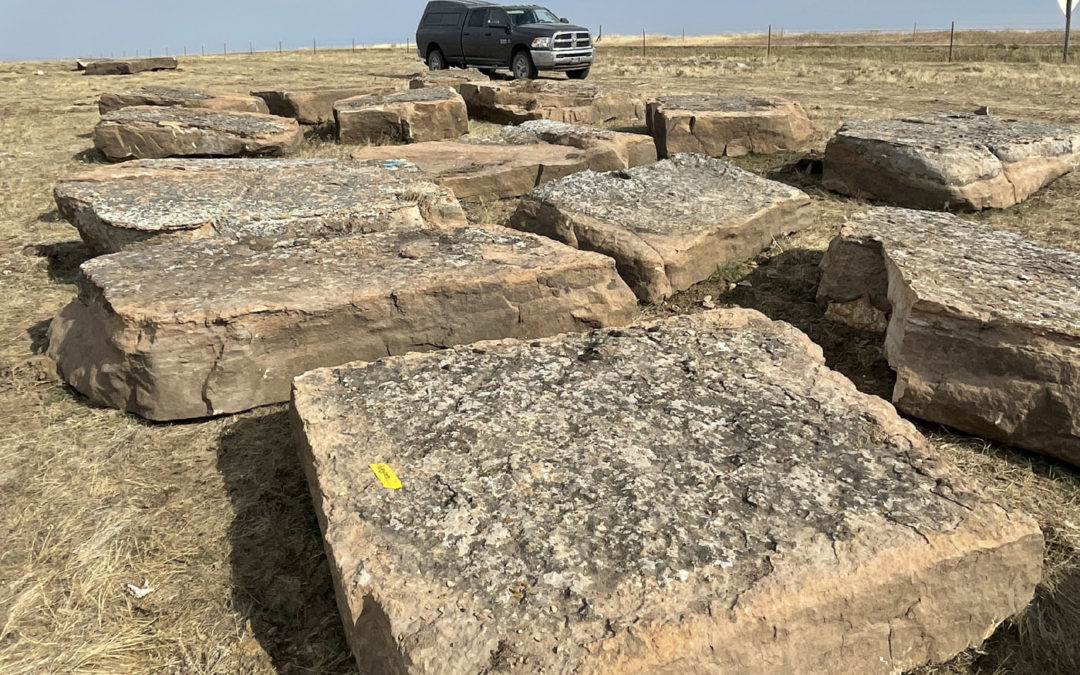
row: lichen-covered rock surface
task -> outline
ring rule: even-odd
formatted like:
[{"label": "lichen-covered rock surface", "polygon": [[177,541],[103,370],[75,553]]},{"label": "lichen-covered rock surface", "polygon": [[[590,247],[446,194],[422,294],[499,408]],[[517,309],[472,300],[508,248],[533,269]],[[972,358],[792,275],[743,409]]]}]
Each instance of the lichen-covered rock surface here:
[{"label": "lichen-covered rock surface", "polygon": [[[1042,536],[1032,518],[987,501],[951,467],[928,458],[926,440],[885,401],[861,393],[846,379],[826,367],[820,349],[792,327],[747,310],[724,310],[637,326],[528,342],[504,341],[316,371],[295,380],[293,400],[297,437],[325,540],[348,638],[362,673],[599,673],[888,674],[948,658],[988,637],[997,624],[1029,603],[1042,568]],[[370,466],[386,463],[402,483],[398,490],[384,488]]]},{"label": "lichen-covered rock surface", "polygon": [[314,368],[506,337],[529,338],[629,323],[637,312],[637,302],[618,276],[610,259],[502,228],[455,227],[444,230],[401,230],[264,247],[203,239],[178,246],[152,246],[96,258],[83,264],[78,281],[79,296],[51,322],[49,352],[67,383],[96,403],[121,408],[153,420],[182,420],[224,414],[288,400],[292,378]]},{"label": "lichen-covered rock surface", "polygon": [[145,160],[96,169],[62,180],[53,191],[60,213],[79,230],[80,236],[94,253],[111,253],[146,240],[177,243],[186,239],[214,237],[245,241],[256,240],[280,242],[297,238],[368,232],[399,228],[413,229],[466,224],[464,212],[451,192],[431,182],[417,167],[402,161],[232,159],[218,160],[181,159],[173,160]]},{"label": "lichen-covered rock surface", "polygon": [[485,82],[491,79],[487,76],[474,69],[454,69],[434,71],[427,70],[410,75],[409,84],[410,89],[418,89],[432,87],[450,87],[456,90],[460,90],[460,85],[471,82]]},{"label": "lichen-covered rock surface", "polygon": [[144,86],[130,91],[119,93],[103,93],[99,99],[99,113],[105,115],[123,107],[149,106],[198,108],[219,111],[270,113],[263,99],[252,96],[227,92],[209,91],[190,88],[159,86]]},{"label": "lichen-covered rock surface", "polygon": [[145,159],[200,156],[274,156],[284,154],[296,148],[303,140],[303,133],[295,120],[260,113],[226,112],[180,107],[138,106],[120,109],[104,115],[93,131],[94,146],[110,160]]},{"label": "lichen-covered rock surface", "polygon": [[663,97],[650,101],[647,108],[647,125],[654,138],[658,155],[663,158],[682,153],[700,153],[715,157],[733,157],[753,153],[763,154],[802,149],[818,131],[798,102],[732,95],[678,95]]},{"label": "lichen-covered rock surface", "polygon": [[359,96],[372,95],[393,91],[394,87],[387,81],[335,87],[300,88],[296,89],[253,91],[251,94],[264,100],[272,114],[294,119],[301,124],[314,125],[334,122],[334,104],[339,101]]},{"label": "lichen-covered rock surface", "polygon": [[618,132],[595,127],[548,120],[533,120],[514,126],[506,126],[487,140],[491,142],[518,145],[548,143],[572,147],[590,151],[594,158],[589,168],[595,171],[607,171],[633,167],[654,162],[657,158],[656,147],[651,137],[641,134]]},{"label": "lichen-covered rock surface", "polygon": [[645,105],[643,99],[626,92],[604,89],[597,85],[579,81],[565,80],[515,80],[517,81],[468,82],[460,85],[459,90],[468,107],[469,113],[474,118],[502,124],[517,124],[531,120],[546,119],[577,124],[604,124],[618,121],[639,122],[645,120]]},{"label": "lichen-covered rock surface", "polygon": [[338,142],[355,144],[372,143],[413,143],[457,138],[469,133],[468,113],[463,99],[454,89],[447,87],[432,87],[391,93],[362,96],[342,100],[334,103],[334,114],[337,124]]},{"label": "lichen-covered rock surface", "polygon": [[883,207],[853,218],[831,245],[822,263],[823,275],[818,297],[822,302],[843,305],[864,299],[890,316],[885,343],[889,362],[898,374],[893,399],[898,408],[915,417],[1046,454],[1080,465],[1080,254],[1042,246],[1011,233],[1000,231],[950,215]]},{"label": "lichen-covered rock surface", "polygon": [[754,256],[778,237],[801,230],[812,222],[810,197],[798,189],[759,177],[722,161],[700,155],[678,155],[670,159],[623,171],[603,173],[585,172],[536,188],[524,197],[509,224],[515,228],[548,236],[578,248],[601,252],[614,258],[620,273],[643,302],[655,303],[708,277],[724,264]]},{"label": "lichen-covered rock surface", "polygon": [[149,71],[174,70],[179,66],[175,57],[153,57],[151,58],[117,59],[89,60],[81,61],[83,74],[88,76],[107,75],[126,75]]},{"label": "lichen-covered rock surface", "polygon": [[909,208],[980,210],[990,208],[1004,208],[1026,200],[1031,194],[1080,165],[1080,129],[1053,124],[1013,120],[967,113],[933,113],[892,120],[848,121],[826,145],[823,182],[827,188],[855,196],[872,198]]}]

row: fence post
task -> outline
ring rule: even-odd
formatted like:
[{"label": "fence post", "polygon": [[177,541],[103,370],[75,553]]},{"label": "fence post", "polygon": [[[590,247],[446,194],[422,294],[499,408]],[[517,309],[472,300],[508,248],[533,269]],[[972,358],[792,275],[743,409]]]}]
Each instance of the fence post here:
[{"label": "fence post", "polygon": [[282,52],[282,44],[283,44],[281,40],[279,40],[279,47],[278,51],[280,55]]},{"label": "fence post", "polygon": [[355,53],[356,46],[355,39],[352,39],[352,44],[351,49],[352,53]]},{"label": "fence post", "polygon": [[316,41],[317,40],[313,39],[313,55],[316,54],[317,54],[317,46]]},{"label": "fence post", "polygon": [[599,33],[597,37],[597,38],[598,43],[601,39],[602,41],[603,34],[603,30],[602,23],[599,27]]},{"label": "fence post", "polygon": [[646,55],[646,33],[644,27],[642,30],[642,54],[644,58]]},{"label": "fence post", "polygon": [[950,36],[950,41],[948,61],[949,63],[953,62],[954,47],[955,35],[955,21],[953,21],[951,25]]},{"label": "fence post", "polygon": [[223,43],[223,55],[227,55],[227,43]]},{"label": "fence post", "polygon": [[251,41],[249,41],[249,55],[253,54],[253,42]]},{"label": "fence post", "polygon": [[912,41],[915,42],[917,39],[917,23],[915,23],[913,29],[912,37]]},{"label": "fence post", "polygon": [[768,28],[767,47],[767,61],[771,56],[771,52],[772,30],[771,23]]},{"label": "fence post", "polygon": [[1071,26],[1073,7],[1073,0],[1066,0],[1066,23],[1064,47],[1063,63],[1068,63],[1069,57]]}]

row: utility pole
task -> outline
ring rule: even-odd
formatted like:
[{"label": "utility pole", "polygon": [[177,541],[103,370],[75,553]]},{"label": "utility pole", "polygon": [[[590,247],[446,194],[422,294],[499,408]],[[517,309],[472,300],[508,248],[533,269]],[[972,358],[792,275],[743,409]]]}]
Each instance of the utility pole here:
[{"label": "utility pole", "polygon": [[950,42],[948,60],[949,64],[953,62],[954,47],[955,33],[955,21],[953,21],[951,25],[950,38]]},{"label": "utility pole", "polygon": [[768,28],[767,47],[767,61],[771,56],[772,31],[771,23]]},{"label": "utility pole", "polygon": [[1071,28],[1071,24],[1074,0],[1066,0],[1065,4],[1066,6],[1066,25],[1064,45],[1063,63],[1068,63],[1069,55]]}]

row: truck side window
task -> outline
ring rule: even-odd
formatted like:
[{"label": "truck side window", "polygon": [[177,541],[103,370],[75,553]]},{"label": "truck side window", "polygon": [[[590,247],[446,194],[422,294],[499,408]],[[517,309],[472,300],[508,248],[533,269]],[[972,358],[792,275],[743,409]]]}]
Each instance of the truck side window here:
[{"label": "truck side window", "polygon": [[488,10],[480,9],[482,10],[472,10],[469,15],[468,20],[468,27],[477,28],[483,27]]},{"label": "truck side window", "polygon": [[505,27],[509,25],[508,17],[505,11],[500,9],[491,9],[488,14],[487,23],[488,27]]}]

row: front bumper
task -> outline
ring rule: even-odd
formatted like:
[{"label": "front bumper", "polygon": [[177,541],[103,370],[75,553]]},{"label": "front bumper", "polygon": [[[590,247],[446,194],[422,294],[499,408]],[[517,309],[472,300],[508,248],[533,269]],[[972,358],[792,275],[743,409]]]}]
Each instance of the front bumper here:
[{"label": "front bumper", "polygon": [[550,71],[556,71],[579,70],[590,67],[594,60],[595,52],[593,47],[588,48],[557,50],[530,50],[534,66],[539,70]]}]

